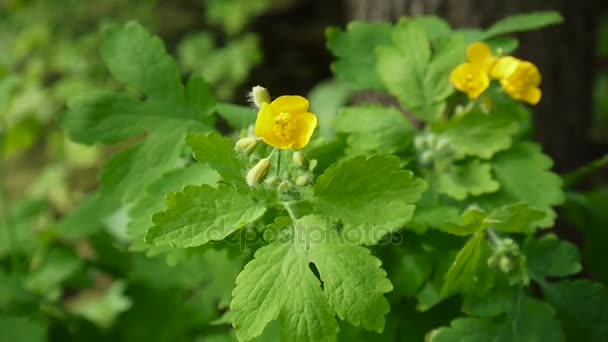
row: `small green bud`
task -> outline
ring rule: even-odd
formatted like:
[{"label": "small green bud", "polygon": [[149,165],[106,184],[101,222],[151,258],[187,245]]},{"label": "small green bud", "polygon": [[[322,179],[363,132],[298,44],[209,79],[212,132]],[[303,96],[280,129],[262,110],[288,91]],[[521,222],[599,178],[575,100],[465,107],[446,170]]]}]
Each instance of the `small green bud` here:
[{"label": "small green bud", "polygon": [[246,137],[238,140],[235,145],[235,150],[241,152],[243,152],[249,155],[250,154],[254,151],[257,146],[258,140],[256,137]]},{"label": "small green bud", "polygon": [[309,165],[308,170],[311,172],[315,169],[318,163],[319,162],[315,159],[309,161]]},{"label": "small green bud", "polygon": [[433,161],[434,157],[434,152],[430,150],[427,150],[423,152],[420,157],[420,162],[423,164],[427,165],[431,163]]},{"label": "small green bud", "polygon": [[264,158],[259,161],[255,166],[250,169],[246,176],[246,181],[249,186],[254,186],[260,183],[265,177],[270,167],[271,163],[270,158]]},{"label": "small green bud", "polygon": [[502,272],[507,273],[509,273],[512,269],[513,271],[513,264],[509,257],[503,255],[499,260],[499,268]]},{"label": "small green bud", "polygon": [[301,187],[307,185],[310,179],[309,175],[305,174],[298,177],[295,182],[296,185]]},{"label": "small green bud", "polygon": [[292,156],[292,161],[294,166],[298,168],[306,168],[307,166],[307,161],[306,159],[301,152],[297,151],[295,151]]},{"label": "small green bud", "polygon": [[270,103],[270,96],[266,88],[258,85],[253,87],[249,95],[250,100],[258,109],[261,108],[264,103]]},{"label": "small green bud", "polygon": [[265,183],[269,185],[274,186],[278,184],[280,180],[278,177],[274,176],[271,176],[266,178]]},{"label": "small green bud", "polygon": [[289,181],[284,180],[278,185],[277,190],[282,193],[285,193],[291,190],[291,185]]},{"label": "small green bud", "polygon": [[442,152],[449,148],[450,144],[450,140],[448,138],[444,137],[441,137],[437,140],[436,149],[438,152]]}]

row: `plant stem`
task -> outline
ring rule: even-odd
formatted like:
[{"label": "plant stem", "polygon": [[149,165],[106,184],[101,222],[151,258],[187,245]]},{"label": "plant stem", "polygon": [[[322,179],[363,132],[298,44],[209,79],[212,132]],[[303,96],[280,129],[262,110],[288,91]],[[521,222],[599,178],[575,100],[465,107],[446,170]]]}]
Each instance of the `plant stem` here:
[{"label": "plant stem", "polygon": [[295,221],[297,220],[297,218],[292,208],[291,207],[291,203],[293,202],[281,202],[283,206],[288,213],[292,220]]},{"label": "plant stem", "polygon": [[276,174],[276,177],[280,177],[280,173],[281,159],[282,151],[279,150],[277,156]]},{"label": "plant stem", "polygon": [[502,245],[502,241],[498,236],[494,230],[493,228],[489,227],[485,230],[490,240],[494,246],[495,248],[501,245]]}]

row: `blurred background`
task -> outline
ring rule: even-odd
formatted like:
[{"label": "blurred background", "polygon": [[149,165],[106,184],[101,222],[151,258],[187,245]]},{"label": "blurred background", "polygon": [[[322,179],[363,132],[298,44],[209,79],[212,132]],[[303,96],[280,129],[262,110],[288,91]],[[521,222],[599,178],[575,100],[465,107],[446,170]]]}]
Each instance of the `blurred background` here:
[{"label": "blurred background", "polygon": [[[455,27],[486,27],[507,15],[542,10],[557,10],[566,18],[562,25],[520,35],[520,46],[515,54],[538,65],[543,76],[543,100],[534,108],[535,136],[555,162],[555,169],[561,173],[567,173],[608,152],[608,2],[603,0],[511,0],[505,1],[467,0],[107,0],[100,1],[62,0],[0,0],[0,129],[2,142],[0,152],[0,209],[7,211],[8,220],[29,227],[44,227],[56,221],[76,206],[84,195],[96,187],[99,167],[112,151],[82,146],[69,141],[57,123],[71,96],[91,90],[117,87],[104,66],[98,51],[100,37],[99,30],[105,23],[119,23],[136,20],[163,39],[170,53],[177,58],[184,74],[198,73],[211,83],[218,99],[245,104],[247,91],[254,85],[263,85],[275,94],[307,94],[322,82],[332,78],[329,66],[333,58],[325,46],[325,29],[330,26],[344,27],[351,20],[394,21],[405,15],[435,14],[446,19]],[[604,206],[607,192],[604,188],[600,195],[577,197],[569,215],[584,222],[585,205]],[[110,311],[128,306],[120,294],[124,289],[116,285],[104,299]],[[97,325],[109,324],[113,314],[104,314],[103,307],[87,308]],[[581,186],[582,191],[606,180],[606,172]],[[90,245],[76,245],[80,257],[90,252]],[[359,93],[351,101],[375,99]],[[112,244],[101,237],[94,249],[99,252],[99,244]],[[8,250],[0,238],[0,256]],[[118,265],[122,256],[108,248],[115,256]],[[42,275],[38,281],[44,283],[50,281]],[[107,278],[96,279],[103,286]],[[59,269],[65,271],[69,265],[62,264]]]}]

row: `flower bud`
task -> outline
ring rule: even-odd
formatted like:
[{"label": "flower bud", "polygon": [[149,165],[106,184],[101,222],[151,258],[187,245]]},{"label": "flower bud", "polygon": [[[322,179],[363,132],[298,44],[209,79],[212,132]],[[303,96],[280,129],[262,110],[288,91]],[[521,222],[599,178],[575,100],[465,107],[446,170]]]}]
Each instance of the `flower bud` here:
[{"label": "flower bud", "polygon": [[267,177],[265,181],[266,184],[273,186],[277,185],[278,182],[279,184],[280,179],[278,177],[274,176],[269,176],[271,177]]},{"label": "flower bud", "polygon": [[270,167],[271,163],[270,158],[264,158],[259,161],[255,166],[250,169],[246,176],[246,181],[249,186],[254,186],[260,183],[265,177]]},{"label": "flower bud", "polygon": [[499,260],[499,268],[502,272],[507,273],[509,273],[513,268],[513,264],[511,260],[506,256],[502,256]]},{"label": "flower bud", "polygon": [[270,96],[266,88],[258,85],[253,87],[249,95],[250,100],[257,108],[261,108],[264,103],[270,103]]},{"label": "flower bud", "polygon": [[255,137],[246,137],[238,140],[235,145],[235,150],[243,152],[247,154],[251,154],[255,149],[259,140]]},{"label": "flower bud", "polygon": [[308,184],[310,178],[309,175],[305,174],[298,177],[295,182],[296,186],[304,186]]},{"label": "flower bud", "polygon": [[311,160],[310,159],[308,170],[311,172],[316,168],[318,161],[315,159]]},{"label": "flower bud", "polygon": [[449,148],[450,142],[448,138],[444,137],[440,137],[437,141],[436,148],[437,151],[443,151]]},{"label": "flower bud", "polygon": [[307,166],[307,161],[306,159],[301,152],[297,151],[295,151],[292,156],[292,161],[294,166],[298,168],[306,168]]},{"label": "flower bud", "polygon": [[286,193],[287,192],[291,189],[291,185],[289,181],[284,180],[278,185],[277,190],[282,193]]},{"label": "flower bud", "polygon": [[429,150],[427,150],[422,153],[420,157],[420,162],[425,165],[427,165],[431,163],[434,157],[434,155],[433,151]]}]

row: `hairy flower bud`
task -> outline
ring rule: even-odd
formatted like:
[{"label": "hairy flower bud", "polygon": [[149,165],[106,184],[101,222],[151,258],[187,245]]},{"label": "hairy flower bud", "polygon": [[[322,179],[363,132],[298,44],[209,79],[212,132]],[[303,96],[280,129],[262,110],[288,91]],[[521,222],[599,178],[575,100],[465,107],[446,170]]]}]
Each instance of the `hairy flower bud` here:
[{"label": "hairy flower bud", "polygon": [[291,185],[289,181],[284,180],[278,185],[277,190],[282,193],[286,193],[287,192],[291,189]]},{"label": "hairy flower bud", "polygon": [[294,166],[300,168],[306,168],[307,166],[307,161],[306,159],[301,152],[297,151],[295,151],[292,156],[292,161]]},{"label": "hairy flower bud", "polygon": [[255,149],[259,140],[255,137],[246,137],[238,140],[235,145],[235,150],[243,152],[247,154],[251,154]]},{"label": "hairy flower bud", "polygon": [[307,185],[310,179],[309,175],[305,174],[300,176],[296,179],[295,184],[298,186],[303,186]]},{"label": "hairy flower bud", "polygon": [[509,273],[513,268],[513,264],[511,260],[506,256],[502,256],[499,260],[499,267],[501,271],[505,273]]},{"label": "hairy flower bud", "polygon": [[246,176],[246,181],[249,186],[254,186],[260,183],[265,177],[268,172],[271,164],[270,158],[264,158],[259,161],[255,166],[250,169]]},{"label": "hairy flower bud", "polygon": [[261,108],[264,103],[270,103],[270,97],[269,93],[266,88],[258,85],[253,87],[249,95],[250,100],[258,109]]}]

